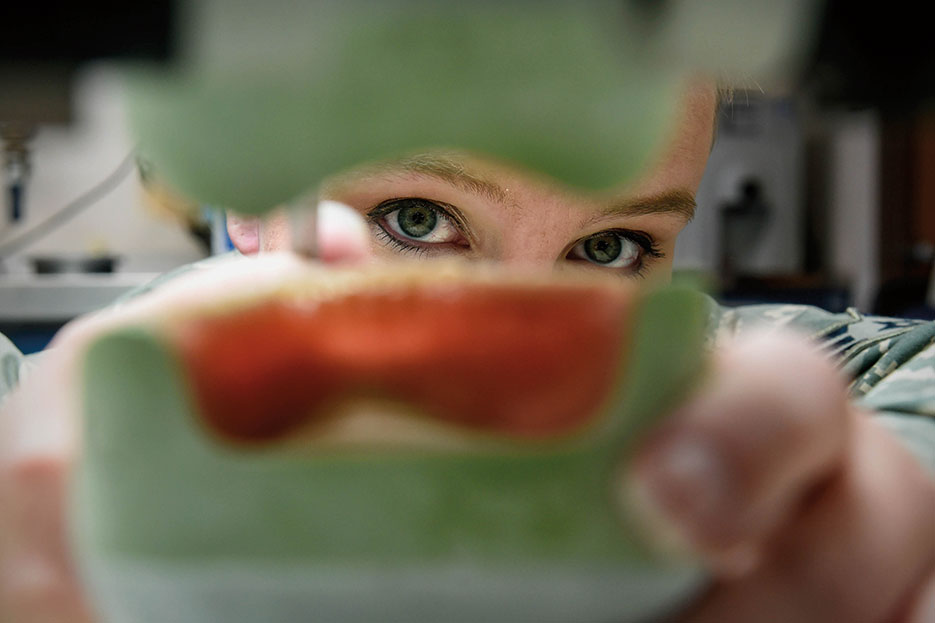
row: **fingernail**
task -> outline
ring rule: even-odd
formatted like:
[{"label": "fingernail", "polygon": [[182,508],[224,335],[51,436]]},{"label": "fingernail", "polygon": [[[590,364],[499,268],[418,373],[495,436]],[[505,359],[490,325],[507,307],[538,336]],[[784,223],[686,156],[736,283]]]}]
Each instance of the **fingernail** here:
[{"label": "fingernail", "polygon": [[726,469],[717,452],[702,440],[692,437],[677,437],[656,450],[655,456],[651,456],[640,471],[648,493],[656,500],[656,504],[688,535],[696,534],[717,518],[722,510],[728,487]]},{"label": "fingernail", "polygon": [[731,578],[748,574],[759,564],[760,550],[752,544],[740,543],[727,548],[715,548],[709,540],[712,531],[731,510],[727,505],[730,498],[730,483],[726,466],[713,448],[700,439],[692,437],[682,437],[669,440],[644,458],[630,477],[625,490],[625,502],[636,521],[645,528],[648,536],[661,554],[685,558],[702,558],[718,576]]},{"label": "fingernail", "polygon": [[318,247],[321,259],[325,261],[358,261],[366,258],[369,252],[370,234],[366,220],[355,210],[345,204],[330,200],[322,200],[318,205],[317,233]]}]

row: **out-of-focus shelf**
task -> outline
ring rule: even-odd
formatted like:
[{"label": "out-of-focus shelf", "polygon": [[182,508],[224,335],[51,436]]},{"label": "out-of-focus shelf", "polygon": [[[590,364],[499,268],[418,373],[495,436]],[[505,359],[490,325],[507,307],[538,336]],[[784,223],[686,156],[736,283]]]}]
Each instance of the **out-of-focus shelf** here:
[{"label": "out-of-focus shelf", "polygon": [[63,274],[43,275],[21,274],[0,275],[0,322],[61,322],[106,307],[122,295],[154,279],[159,273],[117,273],[94,274]]}]

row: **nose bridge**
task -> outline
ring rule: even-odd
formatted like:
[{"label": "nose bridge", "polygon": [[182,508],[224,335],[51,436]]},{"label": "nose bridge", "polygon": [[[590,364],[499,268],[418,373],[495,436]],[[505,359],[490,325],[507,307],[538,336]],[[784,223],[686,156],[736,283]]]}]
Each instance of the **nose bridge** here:
[{"label": "nose bridge", "polygon": [[557,206],[527,206],[523,209],[515,211],[505,224],[501,260],[504,264],[532,269],[552,270],[568,242],[569,221],[566,212]]}]

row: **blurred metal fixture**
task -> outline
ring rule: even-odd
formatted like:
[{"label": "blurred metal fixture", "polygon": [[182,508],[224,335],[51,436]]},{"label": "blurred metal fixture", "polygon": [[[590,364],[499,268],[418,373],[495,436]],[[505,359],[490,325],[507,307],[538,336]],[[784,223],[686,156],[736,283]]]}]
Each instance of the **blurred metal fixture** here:
[{"label": "blurred metal fixture", "polygon": [[27,123],[0,122],[0,139],[2,139],[6,210],[7,217],[10,222],[17,222],[23,217],[24,197],[31,170],[31,164],[29,154],[29,141],[35,133],[35,126]]}]

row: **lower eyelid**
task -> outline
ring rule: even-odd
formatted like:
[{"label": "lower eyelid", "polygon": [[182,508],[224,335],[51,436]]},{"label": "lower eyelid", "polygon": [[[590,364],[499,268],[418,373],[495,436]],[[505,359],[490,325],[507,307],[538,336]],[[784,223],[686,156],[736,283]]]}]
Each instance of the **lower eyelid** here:
[{"label": "lower eyelid", "polygon": [[451,250],[454,245],[447,243],[421,243],[417,240],[402,238],[387,230],[378,218],[370,221],[372,234],[376,242],[385,248],[389,248],[400,253],[412,254],[417,256],[438,255],[449,253],[465,253],[469,251],[469,247],[465,250]]},{"label": "lower eyelid", "polygon": [[377,220],[371,221],[371,231],[374,239],[377,243],[386,248],[393,248],[395,251],[420,255],[426,252],[425,248],[409,244],[393,235],[384,228]]}]

